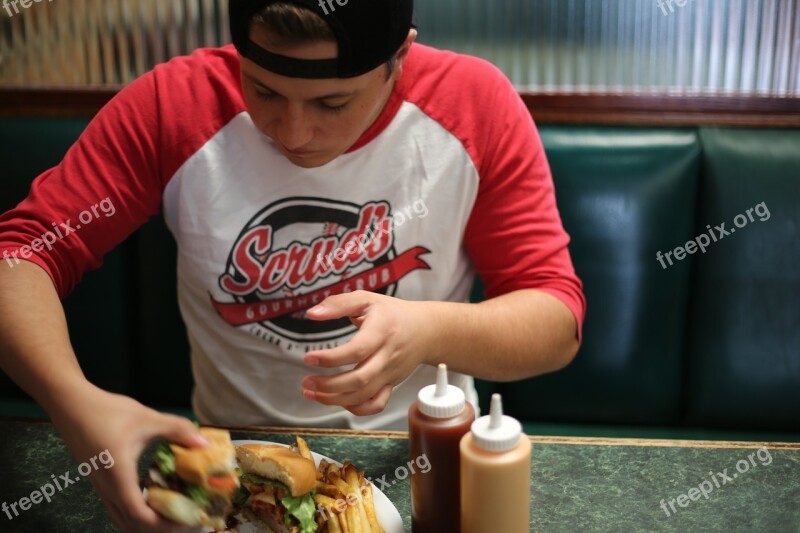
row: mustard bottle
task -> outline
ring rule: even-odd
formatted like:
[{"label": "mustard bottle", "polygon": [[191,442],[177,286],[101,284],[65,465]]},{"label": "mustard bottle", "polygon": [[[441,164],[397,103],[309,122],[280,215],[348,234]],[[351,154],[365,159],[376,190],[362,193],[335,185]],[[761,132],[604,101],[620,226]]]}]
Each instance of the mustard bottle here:
[{"label": "mustard bottle", "polygon": [[513,418],[503,415],[501,395],[494,394],[491,400],[490,415],[479,418],[472,424],[470,433],[465,434],[460,442],[461,520],[461,533],[528,533],[530,521],[530,499],[531,441],[523,434],[521,424]]}]

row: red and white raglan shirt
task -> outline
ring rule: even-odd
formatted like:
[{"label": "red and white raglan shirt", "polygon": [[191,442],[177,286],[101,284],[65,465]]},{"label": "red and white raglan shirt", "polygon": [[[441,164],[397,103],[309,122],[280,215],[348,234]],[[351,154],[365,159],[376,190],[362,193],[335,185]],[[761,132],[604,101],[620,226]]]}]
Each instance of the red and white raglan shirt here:
[{"label": "red and white raglan shirt", "polygon": [[[382,115],[348,152],[318,169],[295,167],[251,121],[241,93],[238,56],[234,48],[204,49],[159,66],[124,89],[99,113],[59,165],[37,178],[26,201],[0,218],[0,250],[36,263],[49,273],[62,299],[72,290],[84,272],[101,266],[103,256],[153,216],[162,212],[178,244],[178,298],[189,339],[195,384],[193,407],[201,423],[225,425],[276,425],[405,429],[407,410],[420,388],[435,382],[435,368],[422,366],[395,389],[387,409],[375,416],[357,417],[339,407],[324,406],[301,396],[301,379],[309,374],[342,372],[311,369],[303,364],[304,353],[345,344],[357,331],[348,319],[326,322],[309,321],[303,312],[330,295],[364,289],[408,300],[466,301],[476,272],[484,279],[488,298],[527,288],[542,290],[565,302],[581,326],[586,304],[567,249],[569,239],[559,219],[550,170],[535,125],[513,86],[496,68],[482,60],[413,44],[403,75]],[[450,379],[476,401],[472,377],[451,372]]]}]

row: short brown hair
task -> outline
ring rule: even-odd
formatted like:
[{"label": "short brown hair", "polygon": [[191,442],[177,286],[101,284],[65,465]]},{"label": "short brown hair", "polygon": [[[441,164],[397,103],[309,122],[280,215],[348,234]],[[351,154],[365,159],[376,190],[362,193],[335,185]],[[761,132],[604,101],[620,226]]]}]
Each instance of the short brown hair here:
[{"label": "short brown hair", "polygon": [[256,13],[251,20],[252,24],[260,25],[283,42],[290,44],[297,44],[312,41],[338,41],[329,24],[316,13],[307,8],[283,2],[278,2],[268,5]]},{"label": "short brown hair", "polygon": [[[336,36],[327,22],[315,12],[305,7],[299,6],[285,2],[275,2],[263,8],[252,17],[251,24],[260,26],[283,43],[294,45],[317,41],[328,41],[337,42]],[[397,61],[396,54],[386,62],[387,79],[391,78]]]}]

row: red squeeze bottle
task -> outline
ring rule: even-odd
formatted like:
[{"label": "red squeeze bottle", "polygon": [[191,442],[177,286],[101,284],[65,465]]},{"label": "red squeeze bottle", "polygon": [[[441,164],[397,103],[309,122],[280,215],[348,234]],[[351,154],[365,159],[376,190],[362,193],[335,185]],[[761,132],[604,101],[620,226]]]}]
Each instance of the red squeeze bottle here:
[{"label": "red squeeze bottle", "polygon": [[447,383],[447,365],[439,364],[437,374],[437,383],[423,388],[419,393],[417,400],[408,410],[411,464],[421,468],[411,468],[412,530],[416,533],[442,533],[460,530],[460,440],[468,432],[475,418],[474,408],[466,401],[464,391]]}]

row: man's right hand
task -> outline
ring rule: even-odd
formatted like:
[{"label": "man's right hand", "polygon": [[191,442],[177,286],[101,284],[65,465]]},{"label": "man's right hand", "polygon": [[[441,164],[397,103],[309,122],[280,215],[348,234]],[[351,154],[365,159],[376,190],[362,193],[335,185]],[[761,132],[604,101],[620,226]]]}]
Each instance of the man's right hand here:
[{"label": "man's right hand", "polygon": [[84,462],[107,449],[113,458],[112,467],[100,468],[88,475],[90,481],[102,499],[109,515],[114,524],[126,532],[165,532],[188,531],[192,529],[165,520],[148,506],[141,491],[137,469],[138,460],[145,449],[153,440],[160,438],[189,447],[203,447],[209,443],[199,432],[195,425],[187,419],[172,415],[162,414],[125,396],[109,393],[90,384],[85,383],[49,415],[77,462]]},{"label": "man's right hand", "polygon": [[86,462],[108,449],[114,460],[111,467],[94,471],[88,477],[102,499],[113,522],[125,532],[165,532],[185,529],[165,521],[147,505],[140,489],[137,471],[138,459],[149,443],[159,437],[187,446],[204,446],[206,441],[190,421],[179,417],[161,414],[127,397],[108,393],[89,383],[83,374],[70,344],[65,315],[51,278],[43,268],[25,260],[12,268],[0,260],[0,368],[36,400],[46,410],[77,461]]}]

